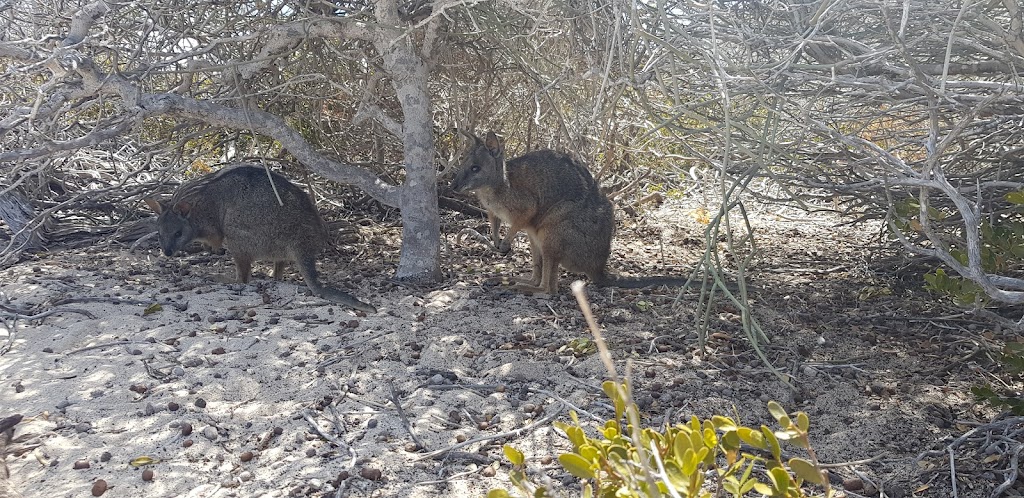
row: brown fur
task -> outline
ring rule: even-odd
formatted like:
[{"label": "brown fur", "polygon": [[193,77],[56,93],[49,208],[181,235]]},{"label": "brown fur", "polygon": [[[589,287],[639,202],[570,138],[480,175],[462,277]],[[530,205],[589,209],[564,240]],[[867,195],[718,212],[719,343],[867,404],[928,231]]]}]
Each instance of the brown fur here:
[{"label": "brown fur", "polygon": [[[252,263],[257,260],[274,261],[274,278],[281,278],[286,261],[295,262],[308,287],[316,295],[353,308],[373,313],[375,308],[342,291],[321,285],[314,262],[317,256],[329,244],[326,226],[308,195],[281,175],[270,173],[272,184],[265,169],[257,166],[241,165],[216,172],[184,185],[166,203],[147,198],[146,203],[158,214],[159,237],[163,253],[169,257],[193,241],[202,241],[217,250],[226,245],[236,265],[238,283],[247,283],[251,275]],[[274,186],[283,204],[279,204]]]},{"label": "brown fur", "polygon": [[[586,274],[595,284],[628,287],[641,287],[664,284],[681,285],[685,280],[670,277],[626,278],[610,275],[606,271],[614,228],[613,206],[599,189],[588,168],[568,155],[549,150],[534,151],[506,162],[503,143],[492,131],[483,140],[471,135],[470,142],[451,186],[456,192],[474,192],[488,213],[509,224],[510,235],[524,229],[530,238],[533,261],[532,279],[519,281],[515,288],[528,292],[557,293],[560,266],[571,272]],[[492,230],[492,241],[498,237]]]}]

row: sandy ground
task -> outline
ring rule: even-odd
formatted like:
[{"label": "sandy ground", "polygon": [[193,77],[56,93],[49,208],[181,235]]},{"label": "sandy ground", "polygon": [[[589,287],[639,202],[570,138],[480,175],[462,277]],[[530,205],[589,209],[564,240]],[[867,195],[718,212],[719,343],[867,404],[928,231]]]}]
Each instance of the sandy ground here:
[{"label": "sandy ground", "polygon": [[[597,356],[567,348],[572,340],[589,336],[565,277],[560,296],[532,297],[482,285],[484,277],[527,270],[529,256],[521,239],[511,259],[496,255],[472,242],[456,243],[455,232],[478,221],[446,220],[446,279],[433,288],[408,288],[389,281],[397,248],[394,227],[364,228],[363,242],[325,255],[324,279],[377,306],[378,314],[355,313],[308,295],[297,274],[280,283],[266,279],[269,267],[249,285],[224,285],[211,277],[232,272],[230,257],[200,252],[172,259],[159,257],[154,243],[135,251],[105,245],[48,253],[0,271],[0,302],[26,316],[0,321],[0,416],[24,414],[7,457],[11,485],[25,496],[88,496],[98,480],[106,481],[106,497],[353,496],[482,496],[489,488],[509,486],[501,445],[511,443],[528,455],[534,475],[572,493],[578,487],[558,465],[543,458],[570,447],[549,421],[567,420],[570,407],[604,418],[611,413],[599,387],[606,374]],[[879,272],[870,255],[873,232],[834,227],[834,220],[780,218],[765,212],[753,221],[765,237],[753,280],[757,318],[774,341],[765,350],[775,366],[795,377],[796,390],[783,385],[752,352],[737,325],[735,309],[720,304],[710,345],[702,355],[696,347],[694,295],[662,290],[587,289],[622,372],[629,360],[637,385],[637,399],[651,425],[738,411],[747,424],[770,423],[764,404],[771,399],[811,414],[813,443],[825,462],[872,461],[833,468],[833,482],[848,481],[852,495],[951,496],[946,458],[914,459],[997,414],[975,403],[968,390],[980,376],[958,360],[991,328],[983,323],[942,322],[915,278]],[[689,215],[691,207],[669,206],[641,218],[621,221],[612,264],[623,272],[688,272],[703,250],[702,227]],[[965,451],[959,497],[987,496],[1004,477],[1005,460],[982,463]],[[864,289],[890,289],[891,293],[865,298]]]}]

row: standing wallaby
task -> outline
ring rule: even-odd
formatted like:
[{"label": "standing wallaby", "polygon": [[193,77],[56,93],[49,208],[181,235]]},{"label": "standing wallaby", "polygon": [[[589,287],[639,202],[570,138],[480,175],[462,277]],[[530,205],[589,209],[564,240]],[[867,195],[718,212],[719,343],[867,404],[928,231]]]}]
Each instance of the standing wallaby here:
[{"label": "standing wallaby", "polygon": [[210,174],[184,185],[165,203],[146,198],[146,202],[158,215],[159,240],[164,254],[169,257],[193,241],[200,240],[218,251],[223,245],[229,249],[236,266],[238,282],[247,283],[251,274],[252,263],[257,260],[274,261],[273,278],[281,279],[286,261],[294,261],[306,284],[315,295],[365,312],[376,313],[375,308],[342,291],[324,286],[319,282],[315,262],[317,255],[328,246],[328,234],[324,223],[310,198],[305,192],[282,176],[258,166],[241,165]]},{"label": "standing wallaby", "polygon": [[686,279],[670,277],[629,278],[608,274],[606,270],[614,227],[613,206],[602,192],[586,167],[568,155],[549,150],[535,151],[505,162],[504,143],[492,131],[482,140],[472,135],[451,186],[457,193],[474,192],[485,209],[510,225],[510,234],[524,229],[530,238],[533,261],[533,274],[530,280],[519,280],[515,287],[526,292],[556,293],[558,288],[559,265],[571,272],[586,274],[596,285],[640,288],[653,285],[683,285]]}]

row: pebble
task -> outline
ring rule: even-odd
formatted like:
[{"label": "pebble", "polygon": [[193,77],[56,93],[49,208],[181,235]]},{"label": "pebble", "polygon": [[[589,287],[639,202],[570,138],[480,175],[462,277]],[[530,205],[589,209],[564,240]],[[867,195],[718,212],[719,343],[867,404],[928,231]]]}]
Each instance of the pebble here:
[{"label": "pebble", "polygon": [[381,470],[369,467],[364,467],[359,470],[359,475],[365,479],[369,480],[374,481],[380,480],[382,475]]},{"label": "pebble", "polygon": [[253,479],[253,474],[249,471],[243,471],[238,476],[240,481],[247,482]]},{"label": "pebble", "polygon": [[248,462],[252,460],[254,455],[252,451],[244,451],[240,456],[240,461],[244,462]]},{"label": "pebble", "polygon": [[100,462],[107,462],[111,460],[112,459],[112,455],[109,451],[105,451],[101,454],[100,458]]},{"label": "pebble", "polygon": [[146,468],[142,473],[142,480],[145,481],[152,481],[154,476],[154,471],[151,469]]},{"label": "pebble", "polygon": [[87,422],[81,422],[75,426],[76,431],[80,433],[82,433],[89,432],[92,428],[91,424]]},{"label": "pebble", "polygon": [[180,366],[175,366],[172,370],[172,375],[176,377],[180,377],[184,376],[185,372],[185,370]]},{"label": "pebble", "polygon": [[76,460],[73,465],[73,469],[77,470],[88,469],[90,468],[90,464],[88,460]]},{"label": "pebble", "polygon": [[212,441],[216,440],[218,436],[217,430],[212,426],[208,426],[203,429],[202,434],[204,437]]},{"label": "pebble", "polygon": [[195,402],[195,406],[201,409],[206,407],[207,406],[207,402],[202,398],[197,398]]},{"label": "pebble", "polygon": [[97,497],[103,495],[106,491],[108,486],[105,480],[99,478],[93,485],[91,491],[92,496]]},{"label": "pebble", "polygon": [[193,433],[193,428],[191,424],[187,422],[183,422],[181,425],[181,432],[182,436],[187,436]]}]

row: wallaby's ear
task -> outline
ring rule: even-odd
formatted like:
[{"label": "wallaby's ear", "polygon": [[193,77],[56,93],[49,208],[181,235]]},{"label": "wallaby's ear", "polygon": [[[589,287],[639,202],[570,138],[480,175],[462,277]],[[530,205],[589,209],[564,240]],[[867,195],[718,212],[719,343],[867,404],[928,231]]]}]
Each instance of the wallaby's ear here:
[{"label": "wallaby's ear", "polygon": [[158,215],[162,213],[163,209],[163,205],[158,201],[152,198],[145,198],[144,201],[150,209],[154,211]]},{"label": "wallaby's ear", "polygon": [[493,131],[489,131],[486,136],[484,143],[485,147],[495,156],[501,155],[503,152],[503,142],[499,138]]},{"label": "wallaby's ear", "polygon": [[192,207],[191,203],[187,201],[180,201],[174,205],[172,209],[173,212],[187,218]]}]

